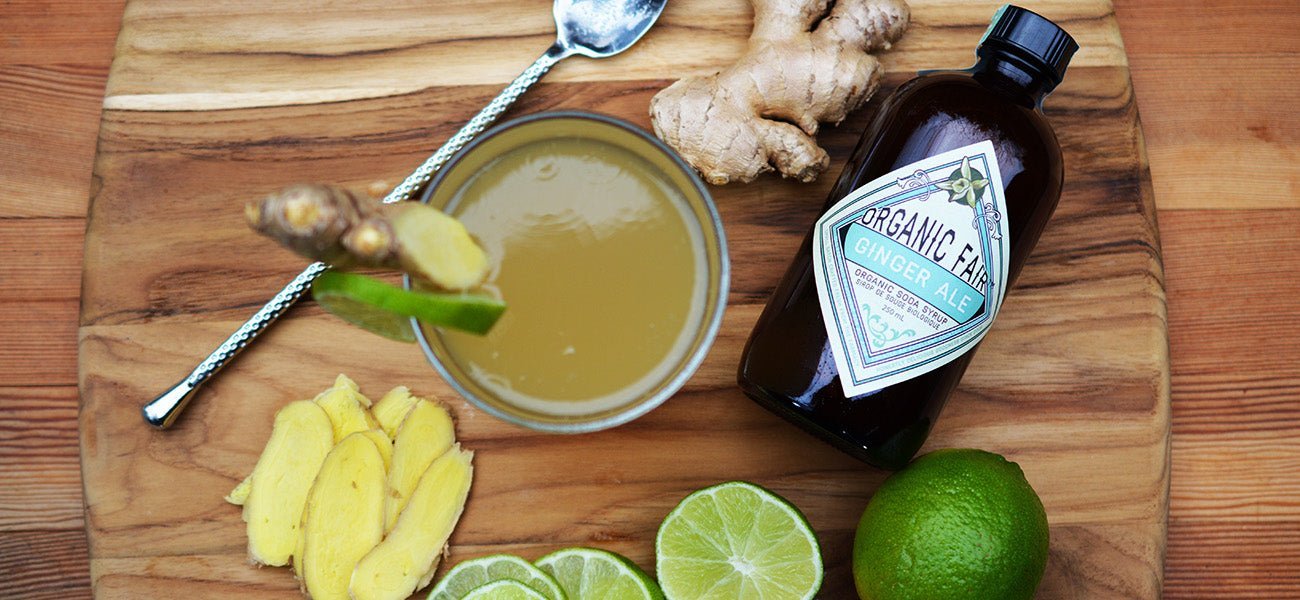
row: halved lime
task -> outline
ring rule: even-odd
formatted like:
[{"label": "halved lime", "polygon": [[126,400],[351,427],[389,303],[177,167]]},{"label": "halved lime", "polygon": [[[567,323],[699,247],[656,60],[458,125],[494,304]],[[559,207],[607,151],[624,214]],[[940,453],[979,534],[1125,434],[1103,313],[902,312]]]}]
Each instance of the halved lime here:
[{"label": "halved lime", "polygon": [[811,599],[821,587],[823,566],[816,536],[800,511],[784,499],[752,483],[728,481],[690,494],[669,514],[661,525],[656,540],[657,574],[664,593],[674,600],[753,598]]},{"label": "halved lime", "polygon": [[488,583],[472,590],[464,596],[464,600],[546,600],[546,596],[518,581],[509,579],[503,579]]},{"label": "halved lime", "polygon": [[409,291],[367,276],[351,273],[327,271],[316,279],[312,287],[313,298],[327,311],[351,323],[388,338],[400,341],[415,341],[408,317],[414,317],[428,324],[482,334],[489,330],[505,310],[505,304],[490,296],[462,293],[437,293]]},{"label": "halved lime", "polygon": [[569,600],[586,600],[607,599],[630,600],[649,599],[660,600],[665,597],[653,580],[633,562],[618,554],[596,549],[576,547],[560,550],[543,557],[537,561],[537,566],[550,575],[556,580]]},{"label": "halved lime", "polygon": [[565,596],[556,582],[552,577],[523,559],[512,555],[498,554],[461,562],[447,573],[428,596],[428,600],[462,600],[470,591],[495,581],[508,579],[523,583],[549,600],[565,600]]}]

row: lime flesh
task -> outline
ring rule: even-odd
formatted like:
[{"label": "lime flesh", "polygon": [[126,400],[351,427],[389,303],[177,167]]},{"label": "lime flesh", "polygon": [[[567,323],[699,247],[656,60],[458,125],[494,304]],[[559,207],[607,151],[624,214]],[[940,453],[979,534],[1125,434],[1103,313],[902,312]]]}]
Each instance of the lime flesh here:
[{"label": "lime flesh", "polygon": [[664,597],[658,586],[643,570],[626,558],[610,552],[588,548],[569,548],[547,555],[537,561],[537,566],[549,574],[557,581],[569,600],[638,600],[645,599],[660,600]]},{"label": "lime flesh", "polygon": [[472,590],[465,596],[463,600],[546,600],[546,596],[518,581],[508,579],[504,579],[488,583]]},{"label": "lime flesh", "polygon": [[503,302],[487,296],[461,293],[437,293],[409,291],[363,275],[328,270],[316,279],[312,287],[313,298],[327,311],[353,324],[385,337],[400,341],[415,341],[409,318],[415,317],[426,324],[457,329],[478,334],[486,333],[497,321],[506,308]]},{"label": "lime flesh", "polygon": [[665,519],[659,530],[656,543],[658,577],[665,594],[675,600],[754,598],[809,599],[821,588],[823,566],[817,540],[813,531],[799,510],[780,497],[754,484],[743,482],[729,482],[700,490],[686,497]]},{"label": "lime flesh", "polygon": [[514,580],[522,583],[549,600],[565,600],[565,596],[553,578],[530,563],[516,556],[501,554],[483,557],[459,563],[447,573],[429,595],[427,600],[461,600],[473,590],[495,581],[504,580]]}]

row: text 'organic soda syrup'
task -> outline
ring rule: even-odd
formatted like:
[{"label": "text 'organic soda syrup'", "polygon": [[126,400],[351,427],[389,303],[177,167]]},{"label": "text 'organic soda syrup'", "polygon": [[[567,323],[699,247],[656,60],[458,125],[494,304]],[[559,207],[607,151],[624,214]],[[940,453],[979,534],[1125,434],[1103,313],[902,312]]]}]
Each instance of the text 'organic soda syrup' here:
[{"label": "text 'organic soda syrup'", "polygon": [[1078,44],[1056,24],[1028,10],[1007,5],[998,11],[976,52],[979,61],[967,70],[926,72],[899,87],[884,103],[862,138],[832,190],[823,211],[769,301],[746,346],[739,369],[739,385],[752,399],[861,460],[888,469],[902,468],[920,448],[949,395],[957,385],[1058,202],[1064,173],[1057,139],[1041,110],[1042,101],[1060,82]]}]

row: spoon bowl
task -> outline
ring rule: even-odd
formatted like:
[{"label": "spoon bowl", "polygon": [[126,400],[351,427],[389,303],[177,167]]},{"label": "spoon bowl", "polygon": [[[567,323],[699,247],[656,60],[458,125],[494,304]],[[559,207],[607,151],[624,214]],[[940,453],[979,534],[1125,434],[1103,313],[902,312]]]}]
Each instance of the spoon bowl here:
[{"label": "spoon bowl", "polygon": [[666,0],[554,0],[553,11],[557,32],[557,45],[568,54],[578,54],[592,58],[605,58],[622,52],[638,41],[655,22],[665,7]]}]

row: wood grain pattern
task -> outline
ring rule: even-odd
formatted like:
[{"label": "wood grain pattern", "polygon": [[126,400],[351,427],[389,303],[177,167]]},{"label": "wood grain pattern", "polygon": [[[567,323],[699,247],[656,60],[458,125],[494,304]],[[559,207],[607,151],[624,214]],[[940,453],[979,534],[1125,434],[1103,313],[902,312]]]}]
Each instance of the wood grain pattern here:
[{"label": "wood grain pattern", "polygon": [[1225,210],[1208,211],[1167,211],[1160,213],[1162,229],[1181,233],[1164,237],[1168,277],[1174,403],[1170,525],[1166,587],[1167,597],[1192,598],[1297,597],[1300,589],[1300,441],[1295,434],[1300,424],[1300,380],[1294,371],[1300,352],[1300,305],[1275,292],[1292,284],[1287,257],[1300,250],[1300,210]]},{"label": "wood grain pattern", "polygon": [[[6,141],[0,151],[0,190],[0,208],[6,217],[84,217],[89,194],[90,176],[86,166],[94,151],[100,111],[100,101],[107,76],[107,63],[96,65],[71,64],[7,65],[0,62],[0,115],[26,115],[24,119],[0,119],[0,138]],[[50,185],[64,181],[75,185]]]},{"label": "wood grain pattern", "polygon": [[90,167],[93,157],[103,92],[123,1],[70,2],[59,0],[15,0],[0,10],[0,332],[0,473],[4,473],[0,494],[0,598],[77,600],[92,597],[78,455],[75,343],[84,217],[91,186]]},{"label": "wood grain pattern", "polygon": [[109,0],[86,2],[71,2],[64,0],[7,0],[0,15],[0,30],[3,34],[3,43],[0,47],[0,63],[36,65],[70,64],[100,67],[107,67],[118,27],[124,0]]},{"label": "wood grain pattern", "polygon": [[[353,183],[399,178],[498,90],[541,46],[550,29],[545,10],[511,3],[446,3],[435,20],[412,3],[368,2],[323,6],[307,26],[283,26],[302,9],[274,3],[233,3],[218,9],[189,2],[135,0],[129,5],[109,82],[95,171],[99,182],[87,231],[80,335],[82,456],[93,572],[98,597],[142,597],[162,587],[202,598],[244,593],[297,596],[287,572],[247,568],[240,515],[220,498],[254,463],[274,411],[286,401],[311,393],[344,369],[372,393],[399,382],[452,401],[464,443],[478,452],[476,487],[452,545],[452,560],[506,549],[532,557],[563,545],[592,544],[619,551],[651,567],[653,530],[671,507],[690,490],[724,479],[753,479],[787,496],[807,513],[823,539],[828,567],[827,598],[852,594],[847,555],[857,516],[884,473],[865,468],[750,403],[733,385],[743,340],[823,199],[832,177],[808,187],[779,181],[714,189],[735,265],[728,311],[717,342],[695,377],[675,398],[645,418],[612,431],[571,438],[530,433],[480,414],[453,395],[412,348],[376,339],[308,308],[294,312],[208,390],[176,430],[159,434],[142,426],[132,407],[172,382],[302,263],[245,231],[238,208],[243,201],[293,181],[325,179]],[[1035,6],[1065,22],[1086,44],[1066,84],[1053,96],[1050,111],[1071,169],[1061,206],[929,446],[975,446],[1001,452],[1020,462],[1046,503],[1054,534],[1053,559],[1042,597],[1152,597],[1161,589],[1168,478],[1168,365],[1160,258],[1145,157],[1122,46],[1108,3],[1056,1]],[[564,107],[604,111],[648,127],[647,100],[674,76],[731,62],[745,37],[749,16],[741,2],[674,2],[643,47],[607,63],[565,63],[514,114]],[[920,65],[964,65],[995,5],[917,1],[915,27],[887,60],[889,88]],[[870,110],[821,135],[821,142],[840,162],[849,153]],[[462,39],[470,18],[483,37]],[[446,65],[415,75],[411,64]],[[526,505],[529,519],[509,518]],[[719,16],[702,27],[698,14]]]},{"label": "wood grain pattern", "polygon": [[35,529],[64,529],[80,533],[83,526],[80,467],[77,448],[76,403],[77,391],[73,385],[47,387],[0,388],[0,471],[5,472],[4,485],[0,487],[0,533]]},{"label": "wood grain pattern", "polygon": [[[1286,107],[1296,95],[1293,84],[1275,75],[1300,69],[1300,39],[1293,34],[1300,15],[1291,2],[1201,2],[1204,18],[1189,18],[1186,2],[1145,1],[1116,3],[1134,65],[1133,77],[1143,111],[1159,203],[1161,220],[1168,280],[1174,406],[1171,511],[1165,591],[1170,598],[1287,598],[1300,596],[1300,524],[1294,487],[1300,478],[1300,445],[1294,433],[1300,421],[1295,365],[1300,358],[1295,320],[1300,308],[1280,293],[1292,279],[1285,266],[1297,248],[1295,232],[1300,225],[1300,210],[1294,210],[1300,175],[1295,169],[1297,115]],[[1209,156],[1232,173],[1230,190],[1199,176],[1197,167]],[[1237,177],[1235,173],[1259,174],[1261,159],[1280,168],[1266,177]],[[1259,207],[1290,210],[1228,210]]]},{"label": "wood grain pattern", "polygon": [[[1273,335],[1287,306],[1278,293],[1290,279],[1276,276],[1296,252],[1286,244],[1252,243],[1247,235],[1222,245],[1224,229],[1236,223],[1243,231],[1272,230],[1271,237],[1300,228],[1300,210],[1231,211],[1296,181],[1248,180],[1231,194],[1202,194],[1198,205],[1165,210],[1193,195],[1167,193],[1197,191],[1206,183],[1180,148],[1217,137],[1248,140],[1247,125],[1265,119],[1294,128],[1296,115],[1265,113],[1275,105],[1252,100],[1273,93],[1288,65],[1255,69],[1256,61],[1295,58],[1295,22],[1300,16],[1290,0],[1116,0],[1116,10],[1127,48],[1151,160],[1168,283],[1173,383],[1173,478],[1165,598],[1300,598],[1300,520],[1281,520],[1288,509],[1277,503],[1276,486],[1297,480],[1295,458],[1273,449],[1294,441],[1294,423],[1300,420],[1291,374],[1300,358],[1292,333]],[[20,229],[25,217],[64,217],[81,224],[90,182],[91,162],[102,90],[87,88],[76,95],[50,95],[37,86],[13,85],[0,98],[0,180],[0,221]],[[121,13],[122,0],[17,0],[0,11],[0,70],[73,67],[106,73]],[[34,524],[63,520],[69,507],[80,503],[80,487],[69,485],[59,494],[66,498],[47,507],[25,495],[40,488],[24,488],[0,499],[0,511],[27,516],[11,523],[28,543],[59,549],[67,559],[45,564],[6,544],[0,554],[0,598],[87,598],[90,594],[84,533]],[[25,287],[28,300],[38,300],[47,282],[61,300],[78,285],[76,272],[64,279],[35,275],[27,260],[1,260],[0,281]],[[17,419],[0,394],[0,410],[8,411],[9,444],[0,444],[0,460],[29,452],[23,446],[28,429],[62,427],[76,416],[73,408],[31,420]],[[27,238],[25,249],[54,257],[82,245],[80,225]],[[1190,80],[1213,86],[1231,79],[1241,108],[1229,117],[1212,95],[1194,103],[1180,100]],[[0,321],[7,327],[32,330],[22,339],[36,339],[49,323],[11,320],[15,305],[0,301]],[[13,176],[40,184],[41,195],[11,193]],[[1239,340],[1269,339],[1270,352],[1241,351]],[[47,129],[51,118],[64,118],[61,129],[76,129],[75,137]],[[75,386],[74,371],[41,385]],[[48,141],[14,131],[46,127]],[[51,399],[50,407],[76,406],[71,390],[64,400]],[[1183,456],[1202,466],[1214,462],[1214,469],[1185,469]],[[1281,139],[1274,145],[1294,152],[1297,144]],[[1219,485],[1214,478],[1235,473],[1230,484]],[[1263,277],[1231,276],[1239,271],[1267,274]],[[42,474],[48,465],[35,464],[29,473]],[[1219,285],[1215,273],[1228,277],[1229,285]],[[1233,308],[1205,312],[1206,304]],[[76,440],[60,438],[72,453]],[[1214,157],[1232,162],[1231,151]],[[1182,444],[1191,435],[1199,442]],[[1175,120],[1179,127],[1160,127]]]},{"label": "wood grain pattern", "polygon": [[1300,564],[1300,520],[1257,522],[1246,520],[1227,521],[1216,519],[1190,521],[1174,518],[1170,523],[1169,542],[1170,568],[1166,571],[1165,592],[1167,598],[1295,598],[1300,587],[1296,566]]},{"label": "wood grain pattern", "polygon": [[[1185,80],[1168,76],[1187,67],[1188,56],[1156,56],[1146,62],[1146,73],[1134,73],[1135,85],[1142,85],[1149,76],[1156,80],[1159,91],[1145,94],[1144,110],[1156,110],[1171,115],[1155,126],[1145,128],[1149,139],[1170,141],[1151,157],[1162,209],[1191,209],[1217,207],[1236,209],[1263,208],[1300,208],[1300,155],[1293,141],[1300,135],[1300,123],[1295,117],[1293,102],[1300,97],[1300,83],[1291,78],[1277,78],[1278,73],[1300,72],[1300,54],[1278,55],[1209,56],[1196,58],[1196,69]],[[1246,92],[1263,81],[1276,78],[1278,83]],[[1219,176],[1205,177],[1206,165],[1214,164]],[[1198,110],[1185,110],[1189,104],[1206,107]],[[1217,73],[1210,84],[1204,74]]]},{"label": "wood grain pattern", "polygon": [[[82,250],[77,243],[85,226],[79,219],[24,218],[15,220],[0,220],[0,258],[9,265],[0,274],[0,305],[7,307],[6,321],[10,326],[0,328],[0,386],[38,386],[57,381],[67,385],[75,381],[76,367],[75,351],[76,335],[75,316],[78,312],[79,279]],[[50,239],[68,241],[66,245],[47,245],[43,242]]]},{"label": "wood grain pattern", "polygon": [[[163,0],[132,0],[124,17],[121,45],[108,88],[105,106],[117,110],[185,110],[269,106],[392,96],[441,86],[507,83],[555,39],[548,1],[448,0],[433,12],[420,0],[352,4],[318,3],[305,23],[300,6],[251,0],[227,3],[219,10],[195,10],[191,5]],[[636,52],[601,61],[575,60],[547,76],[549,82],[620,80],[666,79],[710,71],[732,62],[743,51],[752,18],[747,2],[712,2],[702,14],[699,3],[670,3],[651,35],[639,42]],[[990,5],[959,0],[932,0],[912,3],[915,26],[894,52],[881,57],[889,69],[903,73],[950,63],[969,64],[974,43],[988,24]],[[1042,0],[1033,4],[1075,30],[1083,48],[1072,63],[1079,66],[1124,64],[1125,60],[1117,27],[1095,26],[1098,19],[1113,26],[1109,3],[1104,1]],[[290,23],[283,27],[267,27],[275,22]]]},{"label": "wood grain pattern", "polygon": [[[1144,120],[1158,205],[1162,209],[1300,208],[1300,153],[1295,142],[1300,130],[1293,103],[1300,94],[1300,82],[1280,74],[1300,72],[1300,11],[1291,0],[1201,0],[1191,4],[1177,0],[1117,1],[1127,48],[1142,59],[1133,61],[1132,79],[1144,114],[1157,114],[1161,118]],[[1206,165],[1213,164],[1217,177],[1204,177]]]},{"label": "wood grain pattern", "polygon": [[0,590],[5,598],[22,598],[32,600],[65,600],[89,597],[90,579],[84,565],[86,553],[86,537],[82,529],[44,531],[0,532],[0,554],[5,564],[4,576],[0,581]]}]

